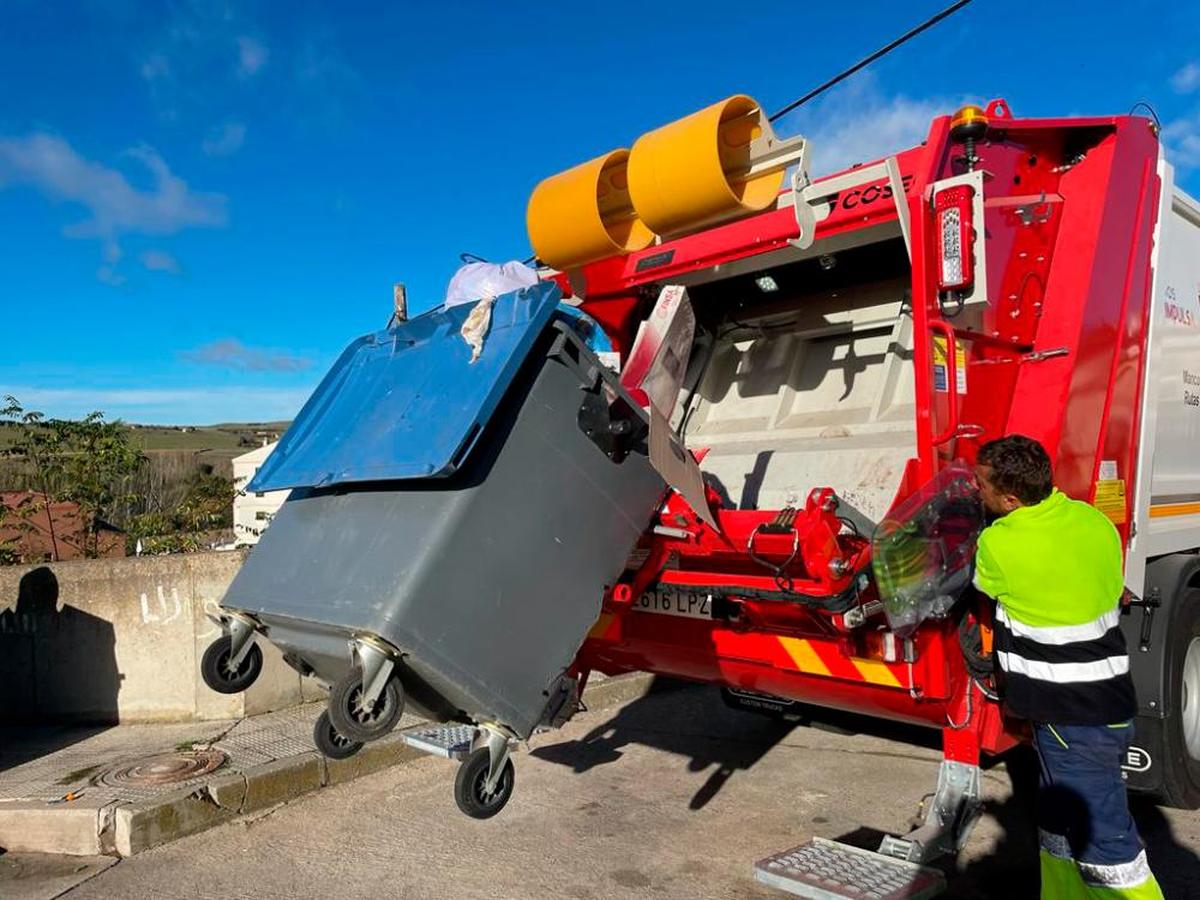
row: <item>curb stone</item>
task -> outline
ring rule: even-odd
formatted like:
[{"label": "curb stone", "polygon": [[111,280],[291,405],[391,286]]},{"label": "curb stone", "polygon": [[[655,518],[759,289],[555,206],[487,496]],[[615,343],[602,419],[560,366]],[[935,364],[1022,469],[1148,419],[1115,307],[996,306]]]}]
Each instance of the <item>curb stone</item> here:
[{"label": "curb stone", "polygon": [[211,780],[205,785],[205,789],[214,804],[222,808],[235,811],[242,811],[247,791],[247,775],[242,773],[231,773]]},{"label": "curb stone", "polygon": [[206,794],[205,786],[185,789],[156,799],[119,806],[115,813],[114,849],[117,856],[127,857],[178,838],[199,832],[234,816],[237,811],[220,807]]},{"label": "curb stone", "polygon": [[246,813],[261,810],[294,799],[299,796],[322,787],[324,778],[323,759],[317,751],[275,761],[248,770],[244,773],[246,782],[245,797],[239,812]]},{"label": "curb stone", "polygon": [[407,745],[398,735],[394,734],[367,744],[355,755],[347,759],[338,760],[323,758],[323,787],[345,783],[382,770],[391,766],[411,762],[427,755]]},{"label": "curb stone", "polygon": [[0,807],[0,846],[11,852],[32,852],[87,856],[101,855],[101,807],[77,802],[68,806],[51,806],[39,801],[4,802]]}]

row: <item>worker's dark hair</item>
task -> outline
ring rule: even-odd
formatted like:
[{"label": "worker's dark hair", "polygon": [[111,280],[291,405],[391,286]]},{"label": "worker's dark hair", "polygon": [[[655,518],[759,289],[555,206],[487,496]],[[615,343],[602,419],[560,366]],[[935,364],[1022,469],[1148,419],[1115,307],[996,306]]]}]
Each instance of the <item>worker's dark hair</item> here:
[{"label": "worker's dark hair", "polygon": [[1038,441],[1021,435],[1010,435],[985,444],[978,452],[977,463],[992,468],[991,483],[1001,492],[1015,496],[1025,505],[1034,505],[1047,498],[1053,490],[1051,461],[1046,451]]}]

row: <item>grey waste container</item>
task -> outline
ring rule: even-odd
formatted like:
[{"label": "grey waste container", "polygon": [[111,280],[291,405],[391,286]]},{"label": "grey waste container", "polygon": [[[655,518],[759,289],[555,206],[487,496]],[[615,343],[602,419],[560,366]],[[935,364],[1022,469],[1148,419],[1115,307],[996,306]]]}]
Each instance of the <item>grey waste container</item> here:
[{"label": "grey waste container", "polygon": [[380,639],[397,654],[395,669],[411,705],[437,720],[498,724],[524,739],[568,696],[572,685],[563,677],[599,613],[603,590],[618,577],[634,543],[647,526],[666,486],[647,458],[645,415],[567,325],[556,321],[546,327],[469,454],[452,476],[297,489],[282,507],[230,587],[221,606],[248,614],[294,666],[334,683],[352,668],[351,643],[356,638]]}]

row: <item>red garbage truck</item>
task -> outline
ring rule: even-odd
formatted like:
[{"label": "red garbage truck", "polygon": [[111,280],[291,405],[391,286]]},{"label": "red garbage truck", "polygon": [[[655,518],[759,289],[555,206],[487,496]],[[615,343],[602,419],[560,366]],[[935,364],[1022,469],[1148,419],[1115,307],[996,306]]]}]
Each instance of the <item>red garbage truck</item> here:
[{"label": "red garbage truck", "polygon": [[[604,599],[603,613],[576,657],[580,673],[649,671],[723,686],[730,702],[769,712],[810,703],[941,729],[945,759],[927,823],[909,836],[885,840],[881,854],[916,863],[960,846],[977,810],[980,755],[1001,753],[1026,738],[1025,723],[1007,718],[991,676],[990,603],[969,589],[946,588],[969,562],[971,523],[961,521],[969,467],[982,443],[1013,432],[1032,436],[1049,449],[1059,489],[1104,511],[1123,538],[1128,599],[1121,616],[1140,704],[1136,740],[1125,765],[1130,787],[1155,792],[1167,804],[1195,808],[1200,798],[1200,204],[1178,189],[1154,122],[1134,115],[1043,119],[1018,118],[1003,99],[935,118],[921,144],[815,182],[808,177],[803,139],[780,140],[749,98],[732,98],[540,184],[529,204],[529,236],[561,285],[628,356],[664,285],[685,286],[696,326],[670,427],[700,463],[704,498],[672,491]],[[809,857],[827,861],[848,848],[811,847],[758,866],[761,879],[799,890]]]}]

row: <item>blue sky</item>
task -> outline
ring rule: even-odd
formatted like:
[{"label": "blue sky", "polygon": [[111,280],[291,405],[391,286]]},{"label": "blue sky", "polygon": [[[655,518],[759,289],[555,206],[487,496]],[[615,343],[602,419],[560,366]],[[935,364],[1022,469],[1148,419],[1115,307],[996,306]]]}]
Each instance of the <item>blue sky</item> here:
[{"label": "blue sky", "polygon": [[[194,423],[290,418],[348,340],[386,323],[393,281],[406,281],[416,310],[437,304],[463,250],[500,260],[527,256],[523,209],[531,187],[544,176],[633,140],[643,132],[738,91],[776,109],[946,3],[755,4],[740,18],[727,3],[666,0],[631,7],[608,3],[372,3],[7,2],[0,6],[0,313],[6,340],[0,358],[0,390],[52,415],[77,416],[96,408],[133,422]],[[1006,96],[1018,115],[1120,113],[1147,99],[1160,115],[1182,185],[1200,193],[1200,4],[1043,3],[1033,18],[1001,0],[977,0],[965,10],[781,123],[780,131],[810,135],[821,171],[919,141],[931,117],[966,101]]]}]

